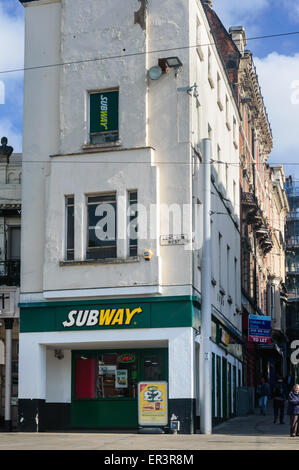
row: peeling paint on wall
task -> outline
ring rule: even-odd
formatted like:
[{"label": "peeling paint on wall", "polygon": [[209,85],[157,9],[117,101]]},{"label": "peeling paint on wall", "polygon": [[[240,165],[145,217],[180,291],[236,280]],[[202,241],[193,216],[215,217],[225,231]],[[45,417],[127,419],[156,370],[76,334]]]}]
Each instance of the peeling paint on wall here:
[{"label": "peeling paint on wall", "polygon": [[141,26],[142,30],[145,30],[146,28],[146,16],[148,0],[138,0],[141,4],[140,9],[134,13],[134,24],[138,24]]}]

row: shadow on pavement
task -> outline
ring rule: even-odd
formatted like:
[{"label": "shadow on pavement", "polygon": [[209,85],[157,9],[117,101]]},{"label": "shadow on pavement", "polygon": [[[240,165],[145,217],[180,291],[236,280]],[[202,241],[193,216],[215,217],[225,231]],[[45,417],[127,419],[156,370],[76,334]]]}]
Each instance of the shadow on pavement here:
[{"label": "shadow on pavement", "polygon": [[[274,424],[274,416],[273,409],[270,405],[265,416],[260,414],[259,409],[256,409],[254,414],[243,417],[239,417],[233,418],[213,428],[213,434],[231,435],[250,436],[266,436],[285,437],[289,437],[290,435],[289,416],[285,415],[283,424],[278,423]],[[298,439],[298,445],[299,443],[299,437]]]}]

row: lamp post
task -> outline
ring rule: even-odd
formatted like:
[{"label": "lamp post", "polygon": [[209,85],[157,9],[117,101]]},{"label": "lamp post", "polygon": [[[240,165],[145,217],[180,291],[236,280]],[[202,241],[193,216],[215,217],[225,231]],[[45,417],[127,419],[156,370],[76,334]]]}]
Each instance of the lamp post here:
[{"label": "lamp post", "polygon": [[5,431],[12,431],[11,408],[11,383],[12,361],[12,331],[14,318],[4,318],[5,328],[6,333],[5,344],[6,353],[5,362],[5,424],[4,422],[5,427]]},{"label": "lamp post", "polygon": [[202,270],[202,283],[201,290],[202,294],[201,309],[201,326],[200,349],[200,428],[202,434],[212,434],[212,395],[211,372],[211,223],[210,219],[211,215],[211,143],[210,139],[204,139],[203,144],[204,189],[203,222]]}]

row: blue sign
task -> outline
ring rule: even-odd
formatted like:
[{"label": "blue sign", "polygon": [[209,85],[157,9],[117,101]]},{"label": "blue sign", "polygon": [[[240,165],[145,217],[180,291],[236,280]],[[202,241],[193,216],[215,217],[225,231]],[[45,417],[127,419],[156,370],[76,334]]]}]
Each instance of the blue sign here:
[{"label": "blue sign", "polygon": [[252,342],[263,343],[271,343],[271,317],[267,316],[249,315],[248,336],[248,341]]}]

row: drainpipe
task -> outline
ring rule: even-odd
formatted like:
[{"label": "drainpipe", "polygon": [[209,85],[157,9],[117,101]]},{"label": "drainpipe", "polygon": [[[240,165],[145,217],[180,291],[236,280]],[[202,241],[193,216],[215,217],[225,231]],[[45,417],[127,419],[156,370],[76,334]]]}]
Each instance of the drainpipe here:
[{"label": "drainpipe", "polygon": [[202,294],[201,301],[201,325],[200,348],[200,429],[202,434],[212,434],[212,394],[211,371],[211,227],[210,223],[211,211],[211,143],[210,139],[203,139],[203,146],[204,187],[203,224],[202,268],[202,275],[201,290]]},{"label": "drainpipe", "polygon": [[5,427],[5,431],[12,431],[11,408],[11,380],[12,366],[11,368],[12,362],[12,338],[13,318],[4,318],[5,325],[5,329],[6,333],[5,344],[6,355],[5,360],[5,424],[4,422]]},{"label": "drainpipe", "polygon": [[[256,232],[254,232],[254,257],[255,255],[254,262],[254,301],[256,308],[257,306],[257,249]],[[256,163],[255,156],[256,158],[255,149],[255,144],[256,140],[255,135],[255,131],[253,128],[252,133],[252,154],[254,162],[253,163],[253,179],[254,195],[257,199],[256,190],[256,166],[255,168]]]}]

